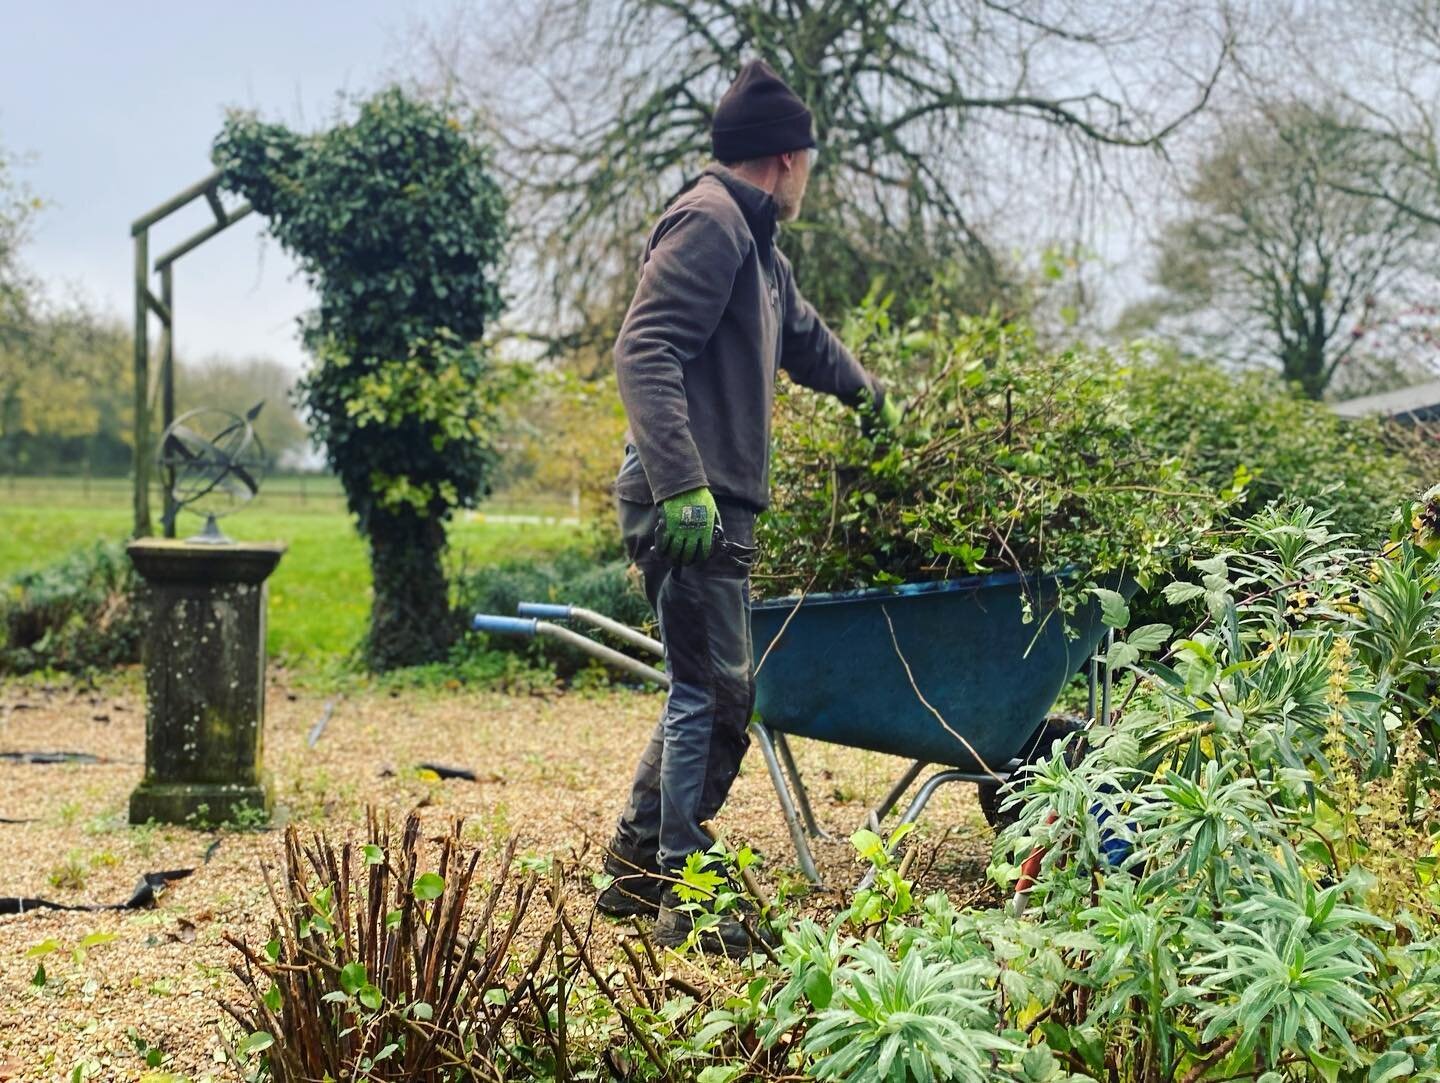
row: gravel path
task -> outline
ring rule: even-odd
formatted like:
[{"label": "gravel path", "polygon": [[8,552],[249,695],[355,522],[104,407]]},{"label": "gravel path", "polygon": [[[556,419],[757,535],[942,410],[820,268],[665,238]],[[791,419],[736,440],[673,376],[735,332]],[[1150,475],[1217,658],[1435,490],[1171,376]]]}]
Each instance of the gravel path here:
[{"label": "gravel path", "polygon": [[[0,682],[0,751],[61,751],[94,753],[103,762],[87,765],[0,764],[0,820],[33,820],[0,824],[0,896],[39,896],[70,904],[122,902],[145,871],[195,866],[195,874],[173,883],[153,910],[88,912],[41,911],[0,918],[0,1081],[68,1079],[81,1062],[96,1080],[139,1080],[149,1071],[142,1050],[160,1048],[165,1071],[195,1080],[236,1078],[221,1062],[217,1000],[236,992],[222,930],[262,940],[270,908],[260,869],[279,854],[278,832],[128,826],[127,797],[143,773],[143,707],[137,675],[131,673],[93,689]],[[522,854],[554,855],[585,871],[596,867],[593,849],[607,837],[634,764],[660,706],[659,696],[621,691],[539,696],[466,692],[349,695],[338,700],[315,749],[306,748],[306,736],[332,697],[289,689],[282,671],[271,681],[265,759],[274,777],[278,816],[341,835],[361,829],[367,803],[403,815],[419,804],[438,823],[463,815],[467,839],[490,855],[515,834]],[[826,884],[848,884],[858,875],[846,837],[903,766],[893,758],[811,742],[795,743],[820,818],[839,838],[815,846]],[[922,837],[936,851],[921,861],[924,891],[942,886],[968,898],[978,893],[990,842],[969,788],[949,787],[932,804]],[[732,846],[746,841],[766,858],[762,879],[771,887],[800,883],[785,828],[757,750],[748,759],[720,821]],[[470,768],[479,781],[433,781],[417,776],[413,765],[427,761]],[[802,903],[810,911],[833,908],[840,893],[816,892]],[[588,879],[576,875],[577,893],[588,904]],[[44,987],[31,983],[43,963]]]}]

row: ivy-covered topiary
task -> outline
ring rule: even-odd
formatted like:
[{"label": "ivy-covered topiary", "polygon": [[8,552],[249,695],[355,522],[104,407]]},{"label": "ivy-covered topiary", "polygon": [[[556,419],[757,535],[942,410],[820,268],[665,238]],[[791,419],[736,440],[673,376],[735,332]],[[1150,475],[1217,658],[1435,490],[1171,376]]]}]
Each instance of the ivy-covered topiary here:
[{"label": "ivy-covered topiary", "polygon": [[369,665],[379,670],[442,659],[460,629],[449,609],[442,560],[448,516],[485,496],[495,459],[496,408],[509,383],[479,346],[487,322],[503,308],[496,275],[506,235],[504,197],[487,167],[488,154],[445,109],[391,88],[363,103],[354,120],[308,136],[244,112],[231,112],[212,150],[225,187],[246,197],[268,221],[270,232],[295,258],[319,297],[319,307],[302,320],[302,338],[315,359],[299,388],[316,440],[344,486],[348,504],[370,545],[374,598],[366,654]]}]

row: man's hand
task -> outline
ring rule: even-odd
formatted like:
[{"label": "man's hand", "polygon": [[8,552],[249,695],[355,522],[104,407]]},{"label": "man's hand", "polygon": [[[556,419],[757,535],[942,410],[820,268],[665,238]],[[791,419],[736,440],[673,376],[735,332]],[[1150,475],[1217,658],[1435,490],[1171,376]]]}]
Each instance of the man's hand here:
[{"label": "man's hand", "polygon": [[903,414],[903,410],[897,397],[892,394],[885,394],[880,413],[881,420],[886,430],[893,434],[898,434]]},{"label": "man's hand", "polygon": [[708,487],[702,487],[672,496],[662,502],[657,544],[658,551],[681,566],[710,556],[718,514],[715,501]]}]

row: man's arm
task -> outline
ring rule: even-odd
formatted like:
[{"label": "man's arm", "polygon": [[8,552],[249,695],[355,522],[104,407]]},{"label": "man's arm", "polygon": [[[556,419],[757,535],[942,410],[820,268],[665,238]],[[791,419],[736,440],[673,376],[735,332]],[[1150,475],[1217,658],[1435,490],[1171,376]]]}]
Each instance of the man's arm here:
[{"label": "man's arm", "polygon": [[733,225],[692,207],[677,209],[661,223],[614,350],[618,386],[644,471],[656,502],[709,484],[691,433],[682,367],[698,356],[715,330],[729,302],[735,275],[745,255],[740,235]]},{"label": "man's arm", "polygon": [[884,387],[854,357],[822,320],[812,305],[799,293],[789,262],[777,254],[777,269],[781,277],[783,317],[781,366],[798,384],[833,395],[853,407],[872,397],[878,410],[884,398]]}]

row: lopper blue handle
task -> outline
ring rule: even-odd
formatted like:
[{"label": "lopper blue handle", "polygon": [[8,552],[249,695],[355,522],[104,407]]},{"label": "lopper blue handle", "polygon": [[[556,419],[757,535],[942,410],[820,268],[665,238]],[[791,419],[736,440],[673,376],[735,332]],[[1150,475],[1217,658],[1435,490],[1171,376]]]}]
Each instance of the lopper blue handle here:
[{"label": "lopper blue handle", "polygon": [[532,637],[536,634],[536,620],[485,614],[476,614],[472,620],[472,628],[477,631],[495,634],[505,634]]},{"label": "lopper blue handle", "polygon": [[517,607],[517,613],[522,617],[549,619],[569,619],[572,614],[572,607],[567,604],[561,604],[526,602],[520,602]]}]

